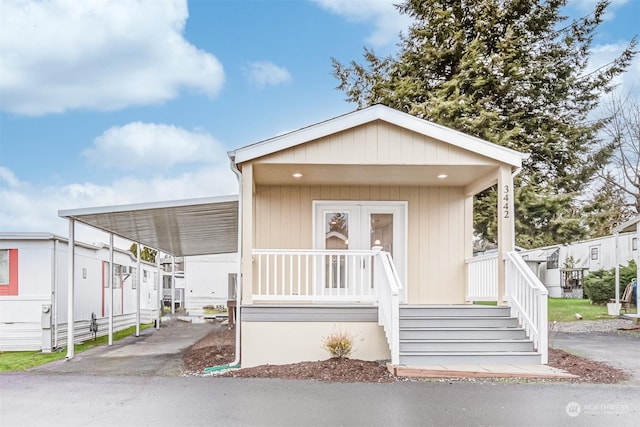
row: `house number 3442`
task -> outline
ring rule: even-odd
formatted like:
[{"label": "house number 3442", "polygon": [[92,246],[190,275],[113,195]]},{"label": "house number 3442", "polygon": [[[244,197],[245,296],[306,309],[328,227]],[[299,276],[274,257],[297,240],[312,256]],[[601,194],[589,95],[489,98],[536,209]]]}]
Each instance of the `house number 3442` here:
[{"label": "house number 3442", "polygon": [[502,206],[503,214],[503,218],[509,218],[510,216],[509,201],[509,185],[505,185],[503,188],[503,194],[502,199],[503,203]]}]

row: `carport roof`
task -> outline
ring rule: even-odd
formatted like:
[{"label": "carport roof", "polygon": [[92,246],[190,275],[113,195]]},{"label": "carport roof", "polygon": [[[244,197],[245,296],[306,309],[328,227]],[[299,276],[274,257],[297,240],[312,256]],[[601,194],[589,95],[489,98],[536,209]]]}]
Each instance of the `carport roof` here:
[{"label": "carport roof", "polygon": [[210,254],[233,253],[238,251],[238,196],[216,197],[100,207],[64,210],[58,212],[60,217],[74,220],[175,256],[186,256]]}]

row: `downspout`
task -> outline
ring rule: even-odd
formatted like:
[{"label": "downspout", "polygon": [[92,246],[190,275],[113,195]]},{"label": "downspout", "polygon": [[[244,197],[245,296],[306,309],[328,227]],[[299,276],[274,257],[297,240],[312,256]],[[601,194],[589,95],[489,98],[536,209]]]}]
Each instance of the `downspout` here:
[{"label": "downspout", "polygon": [[57,258],[57,239],[54,235],[53,241],[52,272],[53,277],[52,284],[52,316],[53,338],[52,348],[57,350],[58,344],[58,334],[57,319],[58,301],[57,303],[58,295],[58,281]]},{"label": "downspout", "polygon": [[241,348],[240,344],[241,334],[241,317],[242,285],[242,229],[242,215],[243,211],[242,206],[242,191],[243,187],[242,180],[242,175],[235,162],[235,156],[233,152],[229,152],[230,164],[231,169],[237,177],[239,186],[238,209],[238,244],[237,244],[239,260],[238,261],[238,270],[236,282],[236,309],[235,324],[236,334],[235,359],[229,364],[208,367],[204,369],[204,373],[209,373],[229,369],[240,368],[240,352]]}]

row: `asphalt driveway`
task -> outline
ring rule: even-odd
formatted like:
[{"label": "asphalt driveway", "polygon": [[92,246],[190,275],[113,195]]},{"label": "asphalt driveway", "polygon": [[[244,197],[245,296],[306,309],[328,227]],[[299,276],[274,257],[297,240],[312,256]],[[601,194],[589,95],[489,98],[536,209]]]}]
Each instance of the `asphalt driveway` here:
[{"label": "asphalt driveway", "polygon": [[558,332],[550,337],[550,346],[586,358],[603,362],[632,374],[629,383],[640,386],[640,334],[624,332],[598,332],[582,333]]},{"label": "asphalt driveway", "polygon": [[62,360],[31,369],[32,372],[90,375],[118,376],[122,375],[151,376],[167,376],[180,375],[182,371],[182,355],[184,351],[219,325],[212,323],[195,323],[187,322],[176,319],[164,318],[160,329],[149,328],[142,331],[138,337],[133,336],[114,342],[113,346],[100,346],[81,353],[77,353],[71,360]]}]

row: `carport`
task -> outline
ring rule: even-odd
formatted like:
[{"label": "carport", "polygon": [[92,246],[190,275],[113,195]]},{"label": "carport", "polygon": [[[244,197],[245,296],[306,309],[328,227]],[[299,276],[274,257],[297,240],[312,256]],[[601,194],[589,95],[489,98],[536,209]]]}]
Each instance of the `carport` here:
[{"label": "carport", "polygon": [[[160,272],[160,252],[173,257],[178,257],[213,254],[233,253],[239,251],[239,231],[238,227],[239,209],[238,196],[224,196],[184,200],[63,210],[58,211],[59,216],[68,220],[69,224],[68,285],[68,314],[67,359],[74,358],[74,312],[75,262],[75,224],[78,222],[108,233],[109,237],[110,258],[109,265],[110,269],[109,282],[112,281],[114,269],[113,255],[114,235],[137,243],[138,248],[137,259],[138,265],[137,274],[141,275],[140,262],[140,251],[141,245],[157,250],[156,266]],[[109,323],[109,344],[112,345],[113,329],[113,286],[110,282]],[[140,332],[140,286],[136,287],[136,337]],[[160,326],[161,305],[158,305],[158,320],[155,325]],[[161,296],[161,286],[157,287]]]}]

